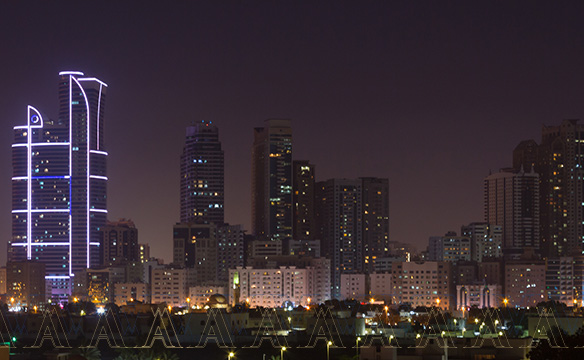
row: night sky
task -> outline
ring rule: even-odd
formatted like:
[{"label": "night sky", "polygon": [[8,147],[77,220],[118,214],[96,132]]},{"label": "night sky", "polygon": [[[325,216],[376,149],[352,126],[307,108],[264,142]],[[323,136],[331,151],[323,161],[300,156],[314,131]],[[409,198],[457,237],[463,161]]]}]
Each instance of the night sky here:
[{"label": "night sky", "polygon": [[562,119],[584,117],[584,2],[484,1],[333,1],[187,1],[165,2],[93,1],[4,1],[0,3],[0,185],[0,263],[6,261],[5,245],[10,236],[12,126],[26,124],[26,105],[31,104],[48,117],[56,118],[58,71],[78,70],[109,83],[105,114],[109,185],[109,219],[132,218],[139,230],[140,241],[151,244],[151,255],[172,261],[172,225],[179,220],[179,159],[184,141],[185,127],[194,121],[209,120],[218,125],[225,155],[226,221],[250,228],[250,175],[252,130],[268,118],[292,118],[294,159],[315,162],[317,178],[373,176],[390,178],[390,239],[425,247],[429,236],[460,229],[460,225],[483,220],[483,178],[502,167],[510,166],[512,150],[521,139],[540,139],[541,126],[559,124]]}]

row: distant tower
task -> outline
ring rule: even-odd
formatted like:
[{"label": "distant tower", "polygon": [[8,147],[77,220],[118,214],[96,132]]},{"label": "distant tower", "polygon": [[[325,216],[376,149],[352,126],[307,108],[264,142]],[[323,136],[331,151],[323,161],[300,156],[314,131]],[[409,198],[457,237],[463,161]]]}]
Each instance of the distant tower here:
[{"label": "distant tower", "polygon": [[321,240],[322,252],[324,256],[331,260],[331,296],[338,299],[341,295],[341,274],[350,274],[361,273],[363,269],[362,222],[362,179],[331,179],[326,181],[317,183],[316,188],[316,196],[318,219],[317,227]]},{"label": "distant tower", "polygon": [[540,244],[539,223],[540,218],[539,187],[539,176],[533,169],[529,172],[524,172],[522,168],[518,171],[511,169],[503,169],[498,173],[492,174],[484,179],[485,221],[489,224],[502,226],[503,233],[502,242],[504,253],[521,253],[523,249],[528,248],[538,249]]},{"label": "distant tower", "polygon": [[542,141],[538,151],[538,159],[535,170],[540,176],[540,197],[542,252],[545,258],[581,254],[584,250],[584,125],[578,123],[578,120],[564,120],[560,126],[543,126],[542,133]]},{"label": "distant tower", "polygon": [[362,179],[363,219],[362,223],[363,229],[363,250],[364,266],[363,270],[368,273],[374,272],[376,260],[389,255],[389,180],[386,178],[379,178],[367,177]]},{"label": "distant tower", "polygon": [[307,161],[293,161],[293,240],[312,240],[316,239],[315,226],[315,210],[314,206],[315,186],[315,166]]},{"label": "distant tower", "polygon": [[32,106],[28,107],[27,124],[14,127],[12,195],[12,237],[8,245],[8,261],[37,260],[45,264],[46,277],[52,289],[52,298],[56,301],[66,301],[71,293],[71,276],[99,263],[99,230],[105,225],[107,216],[106,193],[106,152],[104,146],[104,104],[107,85],[99,80],[76,71],[64,71],[59,74],[59,116],[57,121],[45,118]]},{"label": "distant tower", "polygon": [[292,132],[290,120],[281,120],[271,119],[265,121],[265,128],[254,128],[254,141],[252,149],[252,225],[254,235],[268,239],[286,241],[292,238]]},{"label": "distant tower", "polygon": [[181,157],[181,186],[180,219],[182,223],[194,222],[201,223],[213,223],[219,225],[224,223],[224,155],[219,138],[218,128],[207,121],[203,121],[187,128],[185,145]]}]

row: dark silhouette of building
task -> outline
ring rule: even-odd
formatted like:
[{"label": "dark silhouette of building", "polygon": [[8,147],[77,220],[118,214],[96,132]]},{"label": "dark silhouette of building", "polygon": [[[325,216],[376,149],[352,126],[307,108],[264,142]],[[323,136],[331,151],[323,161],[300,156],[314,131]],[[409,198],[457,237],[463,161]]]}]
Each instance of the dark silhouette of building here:
[{"label": "dark silhouette of building", "polygon": [[221,147],[218,128],[210,122],[203,121],[194,125],[187,127],[185,145],[181,156],[180,221],[186,223],[191,221],[208,223],[223,224],[224,220],[224,153]]},{"label": "dark silhouette of building", "polygon": [[265,127],[254,129],[254,140],[252,151],[252,219],[253,234],[259,237],[277,241],[289,241],[292,237],[292,130],[290,120],[269,119],[265,121]]},{"label": "dark silhouette of building", "polygon": [[100,244],[101,266],[108,266],[126,264],[130,262],[137,262],[141,261],[140,256],[140,246],[138,243],[138,230],[135,226],[132,220],[122,219],[114,222],[108,222],[104,228],[100,230]]}]

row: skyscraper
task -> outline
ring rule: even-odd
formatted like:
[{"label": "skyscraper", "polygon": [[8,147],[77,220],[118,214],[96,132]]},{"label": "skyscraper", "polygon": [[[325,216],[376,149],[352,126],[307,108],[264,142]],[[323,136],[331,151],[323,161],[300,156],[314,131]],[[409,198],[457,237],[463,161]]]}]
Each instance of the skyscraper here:
[{"label": "skyscraper", "polygon": [[362,180],[363,219],[362,223],[363,229],[363,246],[364,270],[368,273],[374,272],[376,260],[389,255],[389,180],[385,178],[363,177]]},{"label": "skyscraper", "polygon": [[362,238],[363,234],[362,223],[362,181],[358,179],[332,179],[317,183],[316,190],[317,214],[318,222],[317,229],[321,242],[323,255],[331,260],[331,296],[338,299],[341,295],[341,274],[349,274],[360,273],[363,269],[363,253]]},{"label": "skyscraper", "polygon": [[12,237],[8,245],[8,261],[38,260],[46,265],[46,279],[50,280],[54,300],[65,301],[71,293],[71,278],[81,271],[99,263],[99,230],[105,225],[107,216],[106,187],[106,152],[104,146],[104,104],[107,85],[99,80],[76,71],[64,71],[59,74],[59,116],[57,120],[46,119],[33,106],[28,106],[26,125],[14,126],[12,196]]},{"label": "skyscraper", "polygon": [[498,225],[502,226],[503,235],[502,240],[503,249],[506,254],[519,253],[526,247],[538,249],[540,244],[539,223],[540,219],[539,186],[539,175],[532,170],[528,173],[521,169],[517,171],[510,169],[503,169],[498,173],[490,175],[484,179],[485,221],[493,226]]},{"label": "skyscraper", "polygon": [[287,241],[292,238],[292,132],[290,120],[269,119],[265,121],[265,128],[254,128],[254,141],[252,149],[252,222],[253,232],[256,236],[273,240]]},{"label": "skyscraper", "polygon": [[555,257],[582,254],[584,241],[584,125],[578,123],[578,120],[564,120],[560,126],[543,126],[542,133],[542,141],[538,150],[538,159],[535,170],[540,174],[540,198],[542,249],[543,257]]},{"label": "skyscraper", "polygon": [[316,235],[315,232],[315,211],[314,207],[315,185],[315,166],[307,161],[293,161],[293,240],[314,240]]},{"label": "skyscraper", "polygon": [[223,224],[224,220],[224,155],[219,138],[218,128],[208,121],[202,121],[187,128],[185,145],[181,157],[181,184],[180,221],[184,223],[191,222]]}]

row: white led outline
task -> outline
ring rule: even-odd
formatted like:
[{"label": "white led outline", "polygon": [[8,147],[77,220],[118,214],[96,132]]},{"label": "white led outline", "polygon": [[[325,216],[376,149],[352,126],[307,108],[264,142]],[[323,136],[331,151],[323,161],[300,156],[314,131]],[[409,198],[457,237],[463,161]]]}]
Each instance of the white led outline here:
[{"label": "white led outline", "polygon": [[[73,76],[69,75],[69,131],[69,175],[72,179],[72,117],[72,80]],[[72,210],[72,182],[70,179],[69,184],[70,191],[69,194],[69,256],[69,275],[72,275],[72,219],[71,208]]]},{"label": "white led outline", "polygon": [[91,153],[103,155],[107,156],[108,154],[108,152],[99,150],[90,150]]},{"label": "white led outline", "polygon": [[13,181],[18,180],[26,180],[29,178],[26,176],[21,176],[17,177],[12,177],[12,179]]},{"label": "white led outline", "polygon": [[108,87],[108,85],[104,82],[103,81],[98,79],[94,77],[90,77],[86,78],[80,78],[76,80],[81,81],[95,81],[106,87]]},{"label": "white led outline", "polygon": [[[68,243],[66,242],[55,242],[53,243],[45,242],[43,243],[33,243],[30,245],[35,246],[68,246]],[[27,246],[27,243],[13,243],[10,245],[15,246]]]},{"label": "white led outline", "polygon": [[67,142],[42,142],[40,143],[32,143],[31,146],[67,146],[71,144]]},{"label": "white led outline", "polygon": [[[88,99],[84,90],[79,81],[75,78],[71,77],[77,84],[85,100],[86,112],[87,131],[86,150],[86,217],[86,264],[86,268],[90,268],[90,255],[89,257],[90,248],[89,244],[90,240],[90,177],[90,113]],[[72,101],[72,98],[69,100]]]},{"label": "white led outline", "polygon": [[20,125],[18,126],[14,126],[13,128],[14,130],[21,129],[27,129],[28,127],[29,126]]},{"label": "white led outline", "polygon": [[101,84],[100,83],[100,87],[99,94],[97,108],[97,125],[96,129],[97,135],[97,140],[96,149],[99,150],[100,138],[100,131],[99,127],[100,123],[100,118],[101,98],[103,85]]},{"label": "white led outline", "polygon": [[94,175],[90,175],[90,178],[95,179],[106,180],[106,181],[109,179],[105,176]]},{"label": "white led outline", "polygon": [[45,276],[45,279],[70,279],[70,276],[53,276],[47,275],[49,276]]},{"label": "white led outline", "polygon": [[28,147],[28,144],[26,143],[19,143],[15,144],[12,144],[12,147]]},{"label": "white led outline", "polygon": [[84,76],[84,74],[83,72],[75,71],[63,71],[59,72],[60,77],[61,76],[64,75],[77,75]]},{"label": "white led outline", "polygon": [[108,211],[109,210],[103,209],[98,209],[92,208],[91,207],[90,212],[93,212],[106,213],[107,215]]},{"label": "white led outline", "polygon": [[[43,128],[43,121],[42,116],[38,110],[30,105],[28,105],[27,110],[27,260],[32,259],[32,247],[31,249],[32,238],[32,166],[32,128]],[[30,121],[31,115],[31,110],[35,112],[39,117],[39,124],[31,125]]]}]

